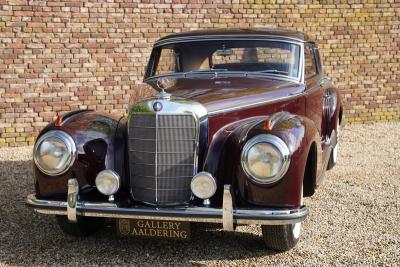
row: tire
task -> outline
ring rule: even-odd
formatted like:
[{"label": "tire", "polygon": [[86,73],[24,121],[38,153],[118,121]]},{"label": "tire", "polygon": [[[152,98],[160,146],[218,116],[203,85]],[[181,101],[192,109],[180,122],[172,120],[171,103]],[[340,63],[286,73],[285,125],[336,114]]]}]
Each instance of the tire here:
[{"label": "tire", "polygon": [[[301,232],[301,222],[297,222],[299,223],[284,225],[262,225],[262,237],[266,247],[273,250],[280,251],[287,251],[295,247],[299,240]],[[304,186],[301,190],[301,198],[300,202],[302,206],[303,204]]]},{"label": "tire", "polygon": [[336,135],[336,139],[337,139],[335,147],[331,150],[330,157],[327,166],[327,170],[330,170],[336,165],[337,161],[338,146],[339,142],[339,129],[340,131],[339,119],[337,119],[336,131],[333,133]]},{"label": "tire", "polygon": [[69,223],[67,216],[56,216],[58,225],[65,234],[77,237],[82,237],[91,235],[98,231],[103,225],[105,220],[104,218],[86,217],[78,217],[78,221],[76,223],[70,222]]},{"label": "tire", "polygon": [[264,242],[267,248],[278,251],[287,251],[293,248],[297,243],[300,237],[300,233],[301,223],[298,223],[290,225],[262,225],[262,233]]}]

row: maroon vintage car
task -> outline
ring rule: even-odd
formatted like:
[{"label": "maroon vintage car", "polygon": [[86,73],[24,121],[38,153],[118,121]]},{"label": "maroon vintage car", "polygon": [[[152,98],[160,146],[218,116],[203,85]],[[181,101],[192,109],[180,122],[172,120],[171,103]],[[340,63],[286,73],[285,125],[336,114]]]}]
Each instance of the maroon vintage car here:
[{"label": "maroon vintage car", "polygon": [[233,231],[238,224],[261,224],[263,239],[267,247],[276,250],[287,250],[296,245],[300,235],[301,222],[307,217],[308,209],[302,203],[303,197],[311,196],[323,179],[326,170],[332,168],[336,161],[338,133],[343,111],[338,91],[324,74],[317,45],[304,34],[283,30],[260,29],[238,30],[197,31],[175,34],[162,38],[155,43],[143,81],[159,92],[155,97],[131,105],[126,116],[118,116],[87,110],[71,112],[59,117],[41,132],[34,147],[34,160],[35,192],[27,197],[27,205],[41,213],[55,215],[62,230],[71,235],[88,235],[99,229],[106,218],[115,219],[117,232],[123,235],[186,238],[190,235],[190,222],[221,223],[225,231]]}]

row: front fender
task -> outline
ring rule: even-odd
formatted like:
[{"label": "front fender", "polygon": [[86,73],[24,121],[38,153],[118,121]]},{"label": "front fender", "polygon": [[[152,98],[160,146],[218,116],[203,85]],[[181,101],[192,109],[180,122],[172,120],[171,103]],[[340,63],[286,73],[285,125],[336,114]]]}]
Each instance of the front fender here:
[{"label": "front fender", "polygon": [[[300,207],[303,178],[309,149],[312,143],[317,138],[315,126],[309,119],[302,116],[292,114],[285,112],[281,112],[271,116],[263,116],[250,118],[230,124],[217,132],[212,141],[208,153],[204,167],[205,170],[213,174],[217,178],[219,190],[223,187],[223,184],[232,184],[237,205],[241,206],[252,205],[258,205],[274,207]],[[247,141],[260,134],[271,134],[280,137],[288,146],[291,153],[291,161],[288,171],[282,179],[273,184],[263,185],[257,183],[247,177],[241,166],[240,157],[242,149]],[[267,130],[264,129],[264,124],[266,120],[274,121],[271,129]],[[213,201],[222,201],[217,197],[222,194],[216,194]]]},{"label": "front fender", "polygon": [[82,190],[81,195],[82,199],[95,197],[100,199],[105,197],[95,190],[95,178],[98,172],[106,168],[116,170],[123,179],[125,175],[124,171],[124,167],[119,164],[125,160],[116,160],[116,156],[123,157],[124,152],[118,144],[122,143],[124,137],[117,133],[122,131],[117,131],[121,117],[102,113],[85,110],[83,111],[70,113],[63,116],[61,124],[57,125],[53,123],[49,124],[39,135],[39,137],[45,133],[54,130],[59,130],[68,133],[74,140],[77,150],[76,160],[69,170],[64,174],[57,176],[49,176],[43,173],[34,165],[36,193],[39,197],[45,198],[49,197],[54,198],[65,198],[67,193],[67,183],[68,179],[73,177],[77,179]]}]

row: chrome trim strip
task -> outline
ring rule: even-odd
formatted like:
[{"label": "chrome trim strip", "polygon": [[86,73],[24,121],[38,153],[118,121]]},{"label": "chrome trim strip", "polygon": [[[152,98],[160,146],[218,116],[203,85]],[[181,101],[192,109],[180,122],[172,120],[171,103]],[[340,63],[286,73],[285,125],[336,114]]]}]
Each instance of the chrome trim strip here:
[{"label": "chrome trim strip", "polygon": [[[128,151],[140,153],[144,153],[155,154],[153,153],[162,154],[192,154],[192,152],[155,152],[151,151],[137,150],[131,149]],[[190,141],[192,142],[196,141],[194,140]],[[180,141],[179,139],[178,141]]]},{"label": "chrome trim strip", "polygon": [[305,90],[304,93],[305,95],[309,95],[320,90],[322,90],[322,87],[318,85],[311,87]]},{"label": "chrome trim strip", "polygon": [[79,200],[79,185],[76,178],[72,178],[68,180],[68,186],[67,205],[67,216],[69,221],[72,222],[77,222],[77,210],[76,212],[78,202]]},{"label": "chrome trim strip", "polygon": [[209,111],[208,114],[210,116],[228,112],[230,112],[238,110],[247,108],[251,108],[259,106],[268,104],[272,104],[280,102],[287,101],[300,97],[304,95],[304,92],[301,92],[293,94],[284,97],[272,99],[268,99],[263,101],[258,102],[245,105],[241,105],[229,108],[218,110],[213,111]]},{"label": "chrome trim strip", "polygon": [[[118,218],[146,219],[196,222],[223,223],[222,209],[202,207],[185,207],[163,208],[144,206],[137,206],[130,208],[119,207],[114,203],[109,203],[77,202],[77,214],[81,216],[97,217]],[[304,221],[309,212],[307,207],[303,206],[297,209],[276,210],[256,209],[233,209],[233,221],[237,224],[283,225],[286,224],[293,224],[299,222]],[[26,205],[32,208],[36,211],[43,214],[60,215],[67,215],[67,203],[64,201],[54,201],[37,199],[35,194],[27,195]]]},{"label": "chrome trim strip", "polygon": [[[161,189],[157,189],[159,191],[191,191],[190,188],[180,188],[176,187],[178,188]],[[153,191],[156,190],[155,188],[151,188],[138,186],[134,188],[136,188],[145,190],[149,190]]]},{"label": "chrome trim strip", "polygon": [[[302,75],[295,77],[277,74],[269,73],[252,72],[240,71],[226,71],[222,72],[218,72],[218,78],[235,77],[266,77],[271,79],[275,79],[292,82],[298,82],[303,83]],[[168,78],[172,79],[181,78],[193,79],[202,78],[199,76],[206,75],[210,76],[210,73],[192,72],[182,72],[166,74],[163,74],[152,76],[147,77],[142,81],[147,83],[153,80],[157,80],[164,78],[168,79]],[[197,76],[192,77],[188,77],[189,75],[193,75],[196,74]],[[215,76],[210,78],[211,79],[217,78]]]},{"label": "chrome trim strip", "polygon": [[277,41],[291,43],[299,44],[303,44],[305,41],[299,38],[273,35],[249,34],[222,34],[220,35],[205,35],[189,36],[170,38],[162,39],[155,42],[154,47],[175,43],[188,42],[192,42],[216,40],[228,40],[233,41],[246,39],[252,41]]},{"label": "chrome trim strip", "polygon": [[[172,164],[156,164],[144,163],[140,163],[136,162],[132,164],[135,165],[144,165],[151,166],[155,165],[158,166],[156,165],[161,166],[168,166]],[[178,166],[183,166],[194,165],[190,163],[180,164],[176,163],[178,164],[173,164],[177,166],[180,165]]]},{"label": "chrome trim strip", "polygon": [[[192,176],[176,176],[170,177],[164,176],[160,176],[157,178],[168,179],[173,179],[186,178],[190,178],[188,177],[192,178]],[[154,178],[151,176],[141,175],[137,175],[138,177],[149,178]]]},{"label": "chrome trim strip", "polygon": [[[197,141],[194,139],[164,139],[162,140],[169,141],[189,141],[187,142],[192,141]],[[150,141],[156,141],[156,139],[147,139],[141,138],[129,137],[130,140],[135,140]],[[161,127],[160,127],[162,129],[166,129]],[[133,127],[136,128],[138,127]]]},{"label": "chrome trim strip", "polygon": [[[158,158],[158,120],[158,112],[156,112],[155,115],[156,116],[155,121],[155,142],[155,176],[154,174],[155,182],[155,201],[157,205],[158,203],[158,162],[157,164]],[[133,164],[135,164],[134,162]]]},{"label": "chrome trim strip", "polygon": [[[155,129],[158,127],[156,126],[157,127],[141,126],[131,126],[131,128],[140,128]],[[159,129],[180,129],[180,127],[159,127]],[[196,129],[196,127],[185,127],[188,129]],[[171,114],[173,115],[179,115],[177,114]],[[158,115],[158,114],[159,113],[155,114]],[[169,115],[170,115],[170,114],[166,114]],[[178,114],[181,115],[183,114]],[[143,140],[142,138],[141,140]]]}]

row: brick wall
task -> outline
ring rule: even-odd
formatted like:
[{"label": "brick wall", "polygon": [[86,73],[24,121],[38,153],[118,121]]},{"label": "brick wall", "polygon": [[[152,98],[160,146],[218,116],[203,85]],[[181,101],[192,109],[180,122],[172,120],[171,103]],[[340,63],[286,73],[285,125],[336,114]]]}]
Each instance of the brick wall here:
[{"label": "brick wall", "polygon": [[170,0],[165,2],[148,0],[140,2],[119,0],[95,1],[72,1],[0,0],[0,146],[10,146],[32,144],[35,135],[59,113],[71,110],[88,108],[116,112],[125,112],[130,96],[137,99],[151,93],[138,89],[152,44],[158,38],[168,33],[202,28],[247,27],[278,27],[303,31],[313,35],[321,48],[327,74],[333,77],[345,99],[346,114],[348,122],[398,119],[400,112],[399,66],[400,58],[400,1],[359,1],[294,1],[290,4],[283,4],[284,0],[272,1],[267,4],[261,1],[204,1]]}]

